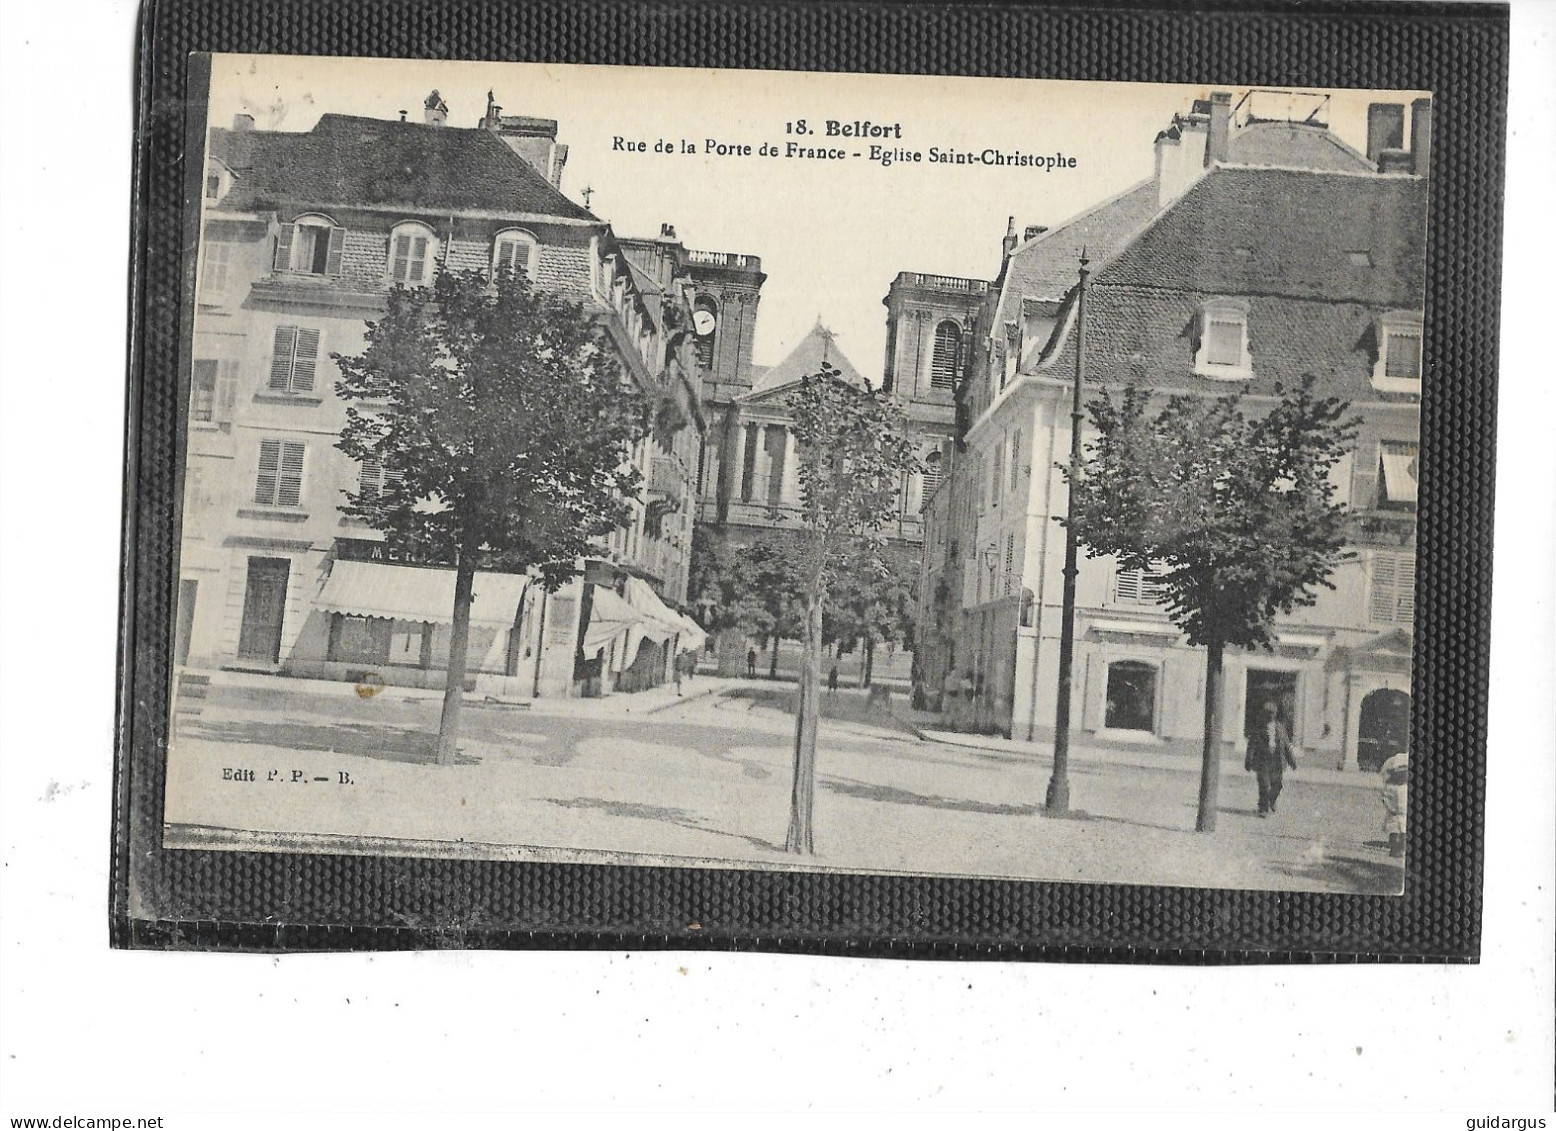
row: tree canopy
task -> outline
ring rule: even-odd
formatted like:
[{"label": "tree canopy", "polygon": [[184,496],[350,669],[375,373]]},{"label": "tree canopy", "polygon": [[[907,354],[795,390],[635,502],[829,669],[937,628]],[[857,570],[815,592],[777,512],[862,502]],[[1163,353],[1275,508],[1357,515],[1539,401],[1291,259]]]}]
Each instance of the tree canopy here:
[{"label": "tree canopy", "polygon": [[1212,399],[1193,395],[1169,396],[1158,405],[1149,391],[1130,386],[1117,401],[1105,390],[1088,405],[1095,432],[1078,477],[1065,468],[1071,494],[1070,523],[1089,557],[1113,555],[1122,569],[1152,569],[1163,587],[1167,612],[1192,644],[1207,648],[1203,753],[1197,829],[1215,830],[1222,722],[1223,660],[1225,647],[1271,647],[1276,617],[1313,604],[1344,555],[1347,518],[1332,471],[1353,445],[1358,424],[1346,401],[1314,395],[1312,377],[1295,389],[1275,388],[1275,404],[1256,414],[1247,413],[1240,393]]}]

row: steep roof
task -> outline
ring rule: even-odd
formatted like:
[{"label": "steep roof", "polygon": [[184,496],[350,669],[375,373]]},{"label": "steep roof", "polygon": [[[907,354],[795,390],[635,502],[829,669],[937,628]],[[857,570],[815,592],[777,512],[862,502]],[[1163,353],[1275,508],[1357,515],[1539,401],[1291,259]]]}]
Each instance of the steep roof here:
[{"label": "steep roof", "polygon": [[429,208],[520,213],[594,222],[598,218],[568,198],[489,130],[457,128],[326,113],[309,132],[211,130],[210,152],[239,175],[223,206],[240,210],[273,207],[282,202],[315,202],[320,205],[400,205]]},{"label": "steep roof", "polygon": [[1151,219],[1157,208],[1157,191],[1154,180],[1146,180],[1017,247],[1006,264],[995,325],[1018,318],[1021,299],[1060,300],[1075,285],[1078,260],[1083,248],[1094,261],[1106,257]]},{"label": "steep roof", "polygon": [[762,396],[796,383],[804,377],[818,372],[824,360],[839,371],[842,380],[862,388],[868,388],[869,384],[859,373],[840,348],[832,334],[818,319],[817,323],[783,360],[760,375],[747,397]]},{"label": "steep roof", "polygon": [[[1427,183],[1416,178],[1218,166],[1096,272],[1087,303],[1087,380],[1096,384],[1136,384],[1220,394],[1235,386],[1194,374],[1193,361],[1199,314],[1207,297],[1233,297],[1245,301],[1253,376],[1243,388],[1267,394],[1277,382],[1290,386],[1311,373],[1321,393],[1355,399],[1415,399],[1407,394],[1381,394],[1371,387],[1378,313],[1423,309]],[[1061,344],[1040,366],[1048,374],[1070,374],[1074,367],[1073,301]]]},{"label": "steep roof", "polygon": [[1093,276],[1094,285],[1120,285],[1242,295],[1256,293],[1419,309],[1424,297],[1426,181],[1412,177],[1342,174],[1295,170],[1215,167]]},{"label": "steep roof", "polygon": [[1376,169],[1364,156],[1337,137],[1325,126],[1300,123],[1271,121],[1250,121],[1232,132],[1228,144],[1227,163],[1236,164],[1298,168],[1320,171],[1371,172]]}]

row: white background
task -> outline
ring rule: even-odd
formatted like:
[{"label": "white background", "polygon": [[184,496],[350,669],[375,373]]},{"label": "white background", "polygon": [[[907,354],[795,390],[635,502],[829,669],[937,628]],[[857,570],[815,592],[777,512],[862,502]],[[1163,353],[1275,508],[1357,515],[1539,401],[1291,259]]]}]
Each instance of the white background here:
[{"label": "white background", "polygon": [[[1465,1127],[1470,1117],[1552,1116],[1553,914],[1553,487],[1556,483],[1556,388],[1550,356],[1551,185],[1556,185],[1556,4],[1515,4],[1500,418],[1494,647],[1483,962],[1476,966],[1196,969],[928,963],[700,954],[419,954],[286,957],[109,952],[106,913],[120,501],[135,10],[124,0],[77,6],[33,1],[3,8],[0,283],[0,848],[0,1107],[5,1115],[166,1115],[168,1128],[270,1126],[254,1113],[289,1112],[293,1127],[515,1125],[515,1119],[423,1120],[416,1115],[577,1109],[682,1112],[813,1110],[1325,1111],[1325,1126]],[[1316,1125],[1260,1116],[1261,1128]],[[1242,1125],[1247,1119],[1193,1119],[1194,1126]]]}]

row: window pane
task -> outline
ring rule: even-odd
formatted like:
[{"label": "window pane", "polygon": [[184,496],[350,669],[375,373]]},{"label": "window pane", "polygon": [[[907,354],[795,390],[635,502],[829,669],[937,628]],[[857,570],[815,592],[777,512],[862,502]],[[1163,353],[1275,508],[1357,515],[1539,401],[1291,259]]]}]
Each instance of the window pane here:
[{"label": "window pane", "polygon": [[1142,662],[1123,661],[1110,664],[1108,669],[1105,723],[1106,728],[1154,732],[1154,717],[1156,674],[1155,668]]},{"label": "window pane", "polygon": [[214,418],[214,414],[218,364],[216,360],[196,360],[193,364],[191,395],[190,418],[195,421],[209,422]]},{"label": "window pane", "polygon": [[1230,366],[1240,365],[1242,358],[1242,322],[1219,319],[1212,319],[1208,322],[1206,334],[1206,360],[1208,364]]}]

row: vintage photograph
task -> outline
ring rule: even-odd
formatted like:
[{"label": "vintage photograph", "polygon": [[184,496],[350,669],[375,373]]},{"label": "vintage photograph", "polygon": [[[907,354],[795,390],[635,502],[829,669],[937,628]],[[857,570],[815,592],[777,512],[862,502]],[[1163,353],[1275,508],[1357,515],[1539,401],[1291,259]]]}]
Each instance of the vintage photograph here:
[{"label": "vintage photograph", "polygon": [[1404,890],[1432,100],[1429,92],[1162,85],[848,74],[214,55],[191,268],[195,309],[179,380],[188,391],[163,842],[169,848],[776,869],[1379,894]]}]

